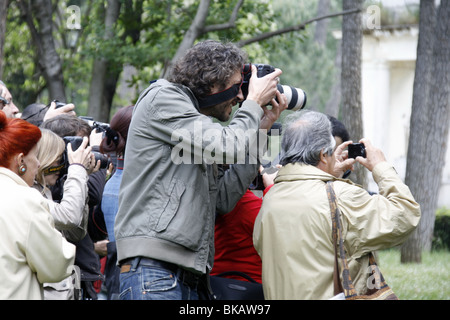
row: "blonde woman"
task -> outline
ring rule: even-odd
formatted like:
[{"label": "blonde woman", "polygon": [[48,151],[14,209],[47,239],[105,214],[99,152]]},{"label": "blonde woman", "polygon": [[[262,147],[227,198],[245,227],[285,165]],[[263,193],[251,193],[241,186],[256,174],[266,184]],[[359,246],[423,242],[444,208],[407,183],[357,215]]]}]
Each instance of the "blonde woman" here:
[{"label": "blonde woman", "polygon": [[[65,143],[63,139],[50,130],[41,128],[42,137],[37,145],[37,155],[40,165],[33,187],[39,191],[47,199],[51,214],[55,222],[55,227],[64,235],[66,239],[72,242],[80,241],[86,235],[88,219],[88,188],[87,184],[91,160],[96,161],[91,152],[91,147],[86,147],[88,139],[84,138],[83,142],[77,150],[73,151],[70,142],[67,146],[67,153],[65,150]],[[73,299],[73,285],[69,285],[72,279],[69,278],[60,283],[45,284],[45,299]],[[50,188],[55,185],[61,173],[68,164],[67,175],[63,186],[65,192],[59,204],[53,200]]]},{"label": "blonde woman", "polygon": [[[86,147],[88,141],[86,137],[79,148],[75,151],[71,151],[71,146],[69,143],[67,149],[67,160],[65,160],[65,143],[63,139],[50,130],[41,128],[42,137],[38,144],[38,152],[37,156],[41,164],[33,187],[39,190],[49,201],[50,210],[55,222],[56,228],[63,232],[68,240],[75,242],[81,240],[86,234],[87,217],[88,209],[87,205],[88,191],[87,184],[91,158],[93,162],[95,159],[91,152],[91,147]],[[64,195],[60,203],[54,202],[50,188],[54,186],[66,164],[68,161],[67,177],[64,183]]]}]

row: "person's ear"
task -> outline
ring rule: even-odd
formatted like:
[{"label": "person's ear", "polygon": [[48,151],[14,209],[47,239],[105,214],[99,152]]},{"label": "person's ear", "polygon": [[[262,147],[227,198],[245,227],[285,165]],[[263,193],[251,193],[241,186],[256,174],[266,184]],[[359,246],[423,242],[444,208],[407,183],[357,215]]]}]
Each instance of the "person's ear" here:
[{"label": "person's ear", "polygon": [[320,162],[321,162],[326,165],[328,163],[328,159],[326,155],[322,149],[320,152]]},{"label": "person's ear", "polygon": [[22,153],[17,154],[14,158],[16,160],[14,160],[18,167],[23,164],[24,164],[24,154]]}]

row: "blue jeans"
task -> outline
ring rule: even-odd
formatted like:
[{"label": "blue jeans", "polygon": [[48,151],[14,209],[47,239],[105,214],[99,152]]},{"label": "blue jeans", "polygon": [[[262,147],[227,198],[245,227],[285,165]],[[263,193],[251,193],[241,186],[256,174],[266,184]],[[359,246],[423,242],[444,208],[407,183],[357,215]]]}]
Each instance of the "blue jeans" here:
[{"label": "blue jeans", "polygon": [[177,274],[169,270],[159,266],[148,266],[144,264],[140,264],[136,266],[132,264],[129,271],[120,274],[120,300],[199,300],[197,290],[188,286],[178,279]]}]

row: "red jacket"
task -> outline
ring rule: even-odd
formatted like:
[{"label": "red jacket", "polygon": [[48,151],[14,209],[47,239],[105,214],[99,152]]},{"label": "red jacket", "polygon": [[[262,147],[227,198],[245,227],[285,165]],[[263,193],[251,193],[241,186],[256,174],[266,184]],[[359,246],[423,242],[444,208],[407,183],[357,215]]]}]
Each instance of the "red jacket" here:
[{"label": "red jacket", "polygon": [[[216,275],[223,272],[232,271],[237,271],[244,272],[258,282],[261,283],[261,271],[262,265],[260,257],[254,248],[252,239],[254,222],[259,212],[262,202],[262,198],[257,197],[252,191],[248,190],[239,201],[231,212],[217,217],[215,227],[215,260],[211,275]],[[240,277],[231,277],[241,280],[244,279]]]}]

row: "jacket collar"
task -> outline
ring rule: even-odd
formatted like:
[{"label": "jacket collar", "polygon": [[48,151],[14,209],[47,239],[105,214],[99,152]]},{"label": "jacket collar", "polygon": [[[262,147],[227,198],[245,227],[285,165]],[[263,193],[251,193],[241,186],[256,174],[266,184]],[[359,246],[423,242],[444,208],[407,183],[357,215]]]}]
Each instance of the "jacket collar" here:
[{"label": "jacket collar", "polygon": [[21,178],[19,176],[9,169],[4,167],[0,167],[0,176],[5,176],[9,178],[19,185],[23,185],[24,186],[29,187],[27,183]]},{"label": "jacket collar", "polygon": [[320,180],[324,181],[337,180],[337,178],[329,174],[318,168],[311,165],[296,163],[292,163],[284,166],[280,169],[276,178],[275,183],[286,181],[307,180]]},{"label": "jacket collar", "polygon": [[191,90],[187,87],[181,84],[170,82],[164,79],[160,79],[155,83],[158,85],[167,85],[171,84],[177,87],[185,93],[190,99],[197,110],[200,110],[199,102]]},{"label": "jacket collar", "polygon": [[279,170],[276,178],[275,179],[275,184],[281,182],[295,181],[306,180],[320,180],[325,182],[330,181],[343,181],[349,184],[360,186],[349,179],[341,179],[329,174],[318,168],[314,166],[305,164],[297,163],[292,163],[284,166]]}]

